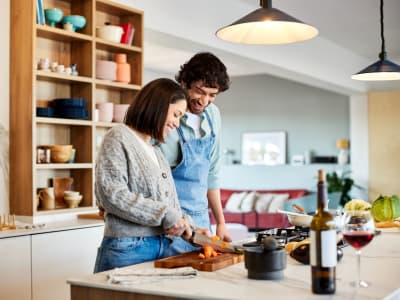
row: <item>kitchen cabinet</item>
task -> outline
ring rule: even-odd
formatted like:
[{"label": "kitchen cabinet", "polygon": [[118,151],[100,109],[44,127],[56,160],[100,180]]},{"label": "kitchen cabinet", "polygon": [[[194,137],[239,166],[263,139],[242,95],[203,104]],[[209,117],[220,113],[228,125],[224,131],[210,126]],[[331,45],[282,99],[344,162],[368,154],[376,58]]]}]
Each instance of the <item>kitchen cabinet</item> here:
[{"label": "kitchen cabinet", "polygon": [[23,236],[19,237],[12,237],[0,239],[0,264],[1,268],[0,293],[2,299],[13,300],[30,299],[31,295],[31,268],[30,236]]},{"label": "kitchen cabinet", "polygon": [[[9,2],[11,7],[10,99],[10,213],[30,217],[34,223],[42,216],[51,216],[63,213],[78,212],[93,210],[96,205],[94,194],[94,170],[96,150],[105,132],[116,123],[96,122],[96,103],[109,102],[116,104],[129,104],[142,85],[143,63],[143,12],[108,0],[42,0],[44,9],[56,7],[61,9],[64,15],[83,15],[86,19],[86,26],[76,32],[71,32],[58,27],[36,24],[36,0],[14,0]],[[38,189],[52,185],[51,180],[56,177],[73,178],[73,189],[79,191],[84,197],[78,208],[69,209],[64,206],[58,207],[54,210],[42,210],[35,200]],[[55,98],[85,98],[88,115],[87,119],[78,119],[47,117],[37,117],[36,112],[38,105],[46,105]],[[101,59],[113,60],[113,56],[118,53],[127,54],[127,61],[131,67],[131,82],[125,83],[96,79],[96,60]],[[74,163],[36,163],[36,150],[38,145],[72,144],[76,151]],[[95,27],[107,22],[113,24],[132,23],[135,31],[132,45],[110,42],[96,37]],[[78,76],[36,69],[41,58],[67,66],[77,64]]]},{"label": "kitchen cabinet", "polygon": [[104,227],[103,223],[98,221],[77,219],[73,221],[67,221],[50,224],[44,227],[32,229],[21,229],[6,231],[0,231],[0,268],[2,276],[0,282],[0,298],[10,300],[26,300],[69,299],[70,291],[69,287],[66,283],[66,279],[72,276],[87,274],[91,274],[93,271],[98,247],[102,241]]},{"label": "kitchen cabinet", "polygon": [[103,234],[103,227],[97,227],[81,229],[60,231],[51,233],[32,235],[32,292],[33,300],[65,300],[70,299],[70,290],[66,281],[68,277],[80,274],[90,274],[93,272],[97,251],[97,247],[100,245]]}]

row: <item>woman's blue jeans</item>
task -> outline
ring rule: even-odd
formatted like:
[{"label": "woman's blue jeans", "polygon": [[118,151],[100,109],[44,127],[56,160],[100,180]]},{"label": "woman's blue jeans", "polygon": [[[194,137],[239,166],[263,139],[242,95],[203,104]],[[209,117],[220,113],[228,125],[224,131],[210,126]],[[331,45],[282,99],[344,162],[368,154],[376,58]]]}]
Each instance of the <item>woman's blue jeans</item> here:
[{"label": "woman's blue jeans", "polygon": [[122,238],[104,237],[101,245],[98,250],[94,271],[94,273],[100,272],[120,267],[141,263],[158,259],[173,255],[180,254],[169,248],[173,240],[163,235],[158,236],[142,237],[126,237]]}]

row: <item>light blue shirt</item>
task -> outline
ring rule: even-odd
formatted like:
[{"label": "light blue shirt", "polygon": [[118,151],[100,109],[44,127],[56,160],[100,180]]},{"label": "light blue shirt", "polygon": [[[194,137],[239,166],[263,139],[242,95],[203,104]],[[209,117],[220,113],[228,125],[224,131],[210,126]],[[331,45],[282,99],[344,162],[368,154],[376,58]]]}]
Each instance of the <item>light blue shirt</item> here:
[{"label": "light blue shirt", "polygon": [[[221,164],[221,119],[219,110],[217,106],[211,103],[206,109],[210,116],[210,118],[213,124],[215,135],[215,142],[211,150],[211,155],[210,159],[211,163],[208,175],[208,189],[216,189],[220,188],[219,175]],[[182,156],[179,145],[179,136],[176,129],[169,133],[165,141],[165,143],[160,145],[161,149],[170,165],[173,169],[180,161]],[[192,127],[188,126],[187,122],[187,115],[185,114],[180,121],[180,125],[187,140],[188,139],[196,139],[195,132]],[[209,136],[212,132],[204,112],[200,114],[200,129],[202,136]]]}]

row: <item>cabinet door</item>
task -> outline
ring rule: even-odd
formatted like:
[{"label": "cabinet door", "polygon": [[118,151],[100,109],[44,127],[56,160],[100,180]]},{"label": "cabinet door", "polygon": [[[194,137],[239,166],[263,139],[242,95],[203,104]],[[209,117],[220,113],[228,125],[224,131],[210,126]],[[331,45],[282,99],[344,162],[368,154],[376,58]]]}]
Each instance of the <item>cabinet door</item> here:
[{"label": "cabinet door", "polygon": [[69,278],[78,275],[94,273],[93,272],[98,246],[100,245],[103,234],[103,226],[62,231],[35,235],[32,236],[32,290],[33,300],[70,300],[70,288],[66,281]]},{"label": "cabinet door", "polygon": [[31,299],[31,271],[30,248],[30,236],[22,236],[20,237],[4,238],[0,240],[0,268],[2,276],[0,282],[0,295],[1,299],[14,300]]}]

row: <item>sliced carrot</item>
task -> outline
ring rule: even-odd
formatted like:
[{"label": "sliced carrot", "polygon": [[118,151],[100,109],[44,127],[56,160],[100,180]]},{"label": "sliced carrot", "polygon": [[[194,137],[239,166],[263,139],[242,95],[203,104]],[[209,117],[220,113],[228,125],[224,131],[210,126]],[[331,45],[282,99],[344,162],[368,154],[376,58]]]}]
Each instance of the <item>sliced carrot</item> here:
[{"label": "sliced carrot", "polygon": [[226,248],[228,244],[225,242],[221,242],[221,246],[222,248]]},{"label": "sliced carrot", "polygon": [[212,252],[215,250],[210,246],[203,246],[203,250],[204,252],[205,258],[210,258],[212,256]]},{"label": "sliced carrot", "polygon": [[198,258],[203,259],[205,259],[205,255],[203,253],[199,253],[198,256]]},{"label": "sliced carrot", "polygon": [[220,240],[219,236],[215,235],[211,238],[212,242],[216,242]]},{"label": "sliced carrot", "polygon": [[212,252],[212,257],[215,257],[219,254],[215,251]]}]

